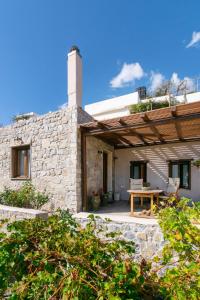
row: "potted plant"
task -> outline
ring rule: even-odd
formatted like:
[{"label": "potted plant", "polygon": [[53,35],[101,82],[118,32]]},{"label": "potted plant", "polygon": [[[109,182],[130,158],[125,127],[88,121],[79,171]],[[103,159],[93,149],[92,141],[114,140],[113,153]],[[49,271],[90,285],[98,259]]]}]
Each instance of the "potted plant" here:
[{"label": "potted plant", "polygon": [[107,205],[109,201],[109,193],[103,193],[102,196],[102,205]]},{"label": "potted plant", "polygon": [[150,183],[148,182],[144,182],[143,185],[142,190],[146,191],[150,189]]},{"label": "potted plant", "polygon": [[100,194],[98,192],[94,192],[93,190],[91,199],[92,209],[94,210],[98,210],[98,209],[100,205],[101,200],[100,198]]}]

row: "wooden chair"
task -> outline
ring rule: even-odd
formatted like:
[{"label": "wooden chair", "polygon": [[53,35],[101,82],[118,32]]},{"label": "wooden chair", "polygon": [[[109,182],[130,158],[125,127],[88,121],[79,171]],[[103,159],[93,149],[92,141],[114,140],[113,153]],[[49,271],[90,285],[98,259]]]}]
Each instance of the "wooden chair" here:
[{"label": "wooden chair", "polygon": [[[143,186],[143,179],[134,179],[130,178],[129,181],[130,190],[141,190]],[[143,206],[143,199],[142,197],[140,198],[141,202],[141,206]],[[129,200],[130,202],[130,197]]]},{"label": "wooden chair", "polygon": [[164,191],[164,195],[160,195],[159,198],[159,199],[163,200],[167,200],[170,196],[177,196],[178,191],[180,184],[180,178],[170,178],[168,179],[168,183],[167,188],[165,193]]}]

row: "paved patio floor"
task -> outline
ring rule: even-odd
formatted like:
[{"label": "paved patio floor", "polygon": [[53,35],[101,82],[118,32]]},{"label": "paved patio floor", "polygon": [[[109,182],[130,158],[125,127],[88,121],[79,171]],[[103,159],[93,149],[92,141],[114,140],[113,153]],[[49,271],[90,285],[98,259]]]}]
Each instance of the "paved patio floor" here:
[{"label": "paved patio floor", "polygon": [[137,216],[137,213],[141,212],[143,208],[144,209],[149,209],[149,202],[148,199],[146,203],[144,200],[144,206],[142,209],[141,207],[137,201],[135,206],[136,216],[132,217],[131,215],[130,217],[130,205],[128,201],[116,201],[105,206],[100,207],[98,211],[85,212],[81,212],[75,215],[78,217],[81,218],[87,218],[88,215],[92,213],[93,214],[102,218],[108,218],[115,221],[120,222],[136,223],[145,224],[157,224],[157,220],[153,217],[145,217]]}]

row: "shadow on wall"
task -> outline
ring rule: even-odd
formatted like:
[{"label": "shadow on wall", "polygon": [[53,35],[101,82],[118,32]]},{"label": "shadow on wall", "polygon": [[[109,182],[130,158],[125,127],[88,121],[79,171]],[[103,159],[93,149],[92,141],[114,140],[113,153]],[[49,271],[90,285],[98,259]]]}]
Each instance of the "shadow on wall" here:
[{"label": "shadow on wall", "polygon": [[[168,160],[189,159],[196,159],[200,158],[200,144],[187,143],[183,145],[179,144],[175,144],[159,146],[155,146],[142,148],[137,148],[136,150],[130,149],[116,150],[116,156],[119,158],[116,163],[115,177],[116,179],[116,190],[121,191],[121,197],[123,200],[127,200],[129,196],[127,190],[129,187],[130,167],[130,161],[137,160],[148,160],[147,169],[147,181],[151,183],[152,188],[160,188],[165,190],[168,180]],[[200,196],[197,188],[192,190],[180,190],[180,194],[189,197],[193,196],[196,200]],[[196,167],[192,166],[192,186],[198,186],[198,181],[200,178],[200,174]]]}]

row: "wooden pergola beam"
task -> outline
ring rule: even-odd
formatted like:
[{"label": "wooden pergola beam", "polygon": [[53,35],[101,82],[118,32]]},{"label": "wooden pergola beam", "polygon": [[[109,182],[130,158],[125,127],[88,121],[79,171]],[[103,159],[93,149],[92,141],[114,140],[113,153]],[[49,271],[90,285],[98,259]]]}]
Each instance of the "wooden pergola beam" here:
[{"label": "wooden pergola beam", "polygon": [[174,107],[171,107],[171,113],[172,117],[176,117],[177,115],[177,110],[176,106],[172,106]]},{"label": "wooden pergola beam", "polygon": [[143,136],[144,135],[142,135],[134,130],[134,129],[130,130],[128,132],[137,137],[144,145],[148,145],[148,143]]},{"label": "wooden pergola beam", "polygon": [[[200,141],[200,137],[196,138],[188,138],[183,141],[185,142],[193,142]],[[165,142],[165,144],[177,143],[181,143],[182,141],[175,139],[177,140],[172,140],[174,139],[170,140],[169,140]],[[128,146],[128,148],[135,148],[142,147],[146,147],[146,145],[142,144],[137,144],[133,146]],[[163,143],[149,143],[148,146],[162,145]],[[115,149],[124,149],[124,147],[122,146],[115,146]]]},{"label": "wooden pergola beam", "polygon": [[124,120],[120,118],[118,122],[122,125],[124,126],[125,125],[126,127],[127,124]]},{"label": "wooden pergola beam", "polygon": [[[147,128],[151,126],[157,126],[161,125],[170,124],[174,122],[174,118],[172,117],[168,117],[164,119],[162,119],[150,120],[150,122],[140,123],[134,123],[129,125],[116,127],[110,127],[105,130],[105,128],[103,129],[91,129],[86,127],[85,128],[83,124],[82,127],[86,129],[86,135],[96,136],[105,133],[118,132],[123,131],[129,129],[134,129]],[[176,117],[176,121],[178,122],[183,120],[185,121],[186,120],[199,119],[200,117],[200,112],[196,113],[195,113],[184,115],[179,115]]]},{"label": "wooden pergola beam", "polygon": [[108,129],[108,128],[103,122],[97,121],[96,124],[97,122],[97,126],[103,129]]},{"label": "wooden pergola beam", "polygon": [[[127,139],[116,133],[113,133],[112,135],[123,143],[124,143],[129,146],[133,146],[133,144]],[[104,129],[108,130],[108,127],[103,123],[99,121],[97,123],[99,127],[103,128]],[[122,124],[127,124],[120,119],[119,122],[124,123]]]},{"label": "wooden pergola beam", "polygon": [[174,117],[174,123],[178,139],[181,141],[182,141],[186,140],[183,138],[182,131],[180,125],[177,121],[176,119],[177,117],[177,110],[176,106],[174,106],[171,108],[171,112],[173,119]]},{"label": "wooden pergola beam", "polygon": [[129,146],[134,146],[134,144],[132,143],[127,139],[116,133],[111,134],[121,141]]},{"label": "wooden pergola beam", "polygon": [[145,113],[141,115],[141,117],[144,121],[144,122],[148,123],[151,130],[159,140],[160,142],[165,143],[165,141],[161,135],[158,130],[151,122],[151,121],[146,113]]}]

